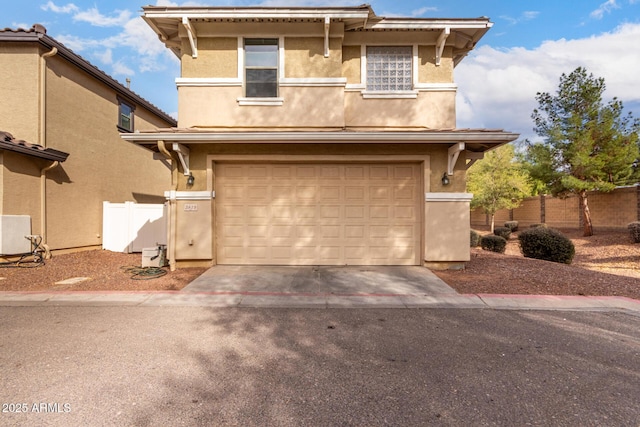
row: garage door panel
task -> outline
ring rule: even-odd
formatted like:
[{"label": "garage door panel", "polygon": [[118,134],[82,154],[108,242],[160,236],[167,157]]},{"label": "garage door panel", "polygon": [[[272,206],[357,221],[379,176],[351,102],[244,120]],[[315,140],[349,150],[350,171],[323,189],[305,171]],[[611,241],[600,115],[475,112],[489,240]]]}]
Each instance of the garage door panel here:
[{"label": "garage door panel", "polygon": [[216,164],[216,206],[217,260],[219,264],[378,265],[419,265],[421,222],[420,196],[421,174],[419,165],[367,164],[254,164],[248,165]]}]

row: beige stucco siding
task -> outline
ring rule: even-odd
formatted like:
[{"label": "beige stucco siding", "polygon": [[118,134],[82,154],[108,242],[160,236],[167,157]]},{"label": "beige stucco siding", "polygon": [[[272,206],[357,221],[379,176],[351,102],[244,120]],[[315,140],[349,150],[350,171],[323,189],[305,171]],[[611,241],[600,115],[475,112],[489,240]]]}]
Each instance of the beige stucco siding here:
[{"label": "beige stucco siding", "polygon": [[0,94],[2,94],[2,102],[0,102],[0,130],[6,131],[14,135],[14,137],[32,142],[38,142],[38,123],[37,119],[39,110],[38,98],[39,84],[38,74],[39,64],[38,48],[34,46],[26,47],[21,44],[11,43],[0,43]]},{"label": "beige stucco siding", "polygon": [[340,127],[344,126],[343,107],[343,87],[280,87],[280,96],[284,99],[283,106],[239,106],[237,99],[243,96],[243,87],[235,87],[180,87],[178,92],[179,112],[179,127],[273,127],[277,128],[297,126],[330,127]]},{"label": "beige stucco siding", "polygon": [[[45,174],[47,243],[52,250],[100,245],[102,241],[102,201],[164,202],[163,192],[171,186],[170,172],[164,164],[152,158],[151,152],[121,139],[117,128],[118,102],[115,91],[77,68],[59,56],[46,59],[44,110],[44,117],[40,115],[39,98],[39,53],[45,53],[26,43],[9,47],[16,51],[9,54],[7,44],[3,43],[0,55],[0,92],[4,99],[20,100],[0,104],[0,129],[11,132],[15,137],[68,153],[68,159]],[[42,183],[40,171],[52,162],[4,150],[2,154],[0,205],[0,214],[31,215],[33,234],[43,234],[41,212],[41,195]],[[131,102],[136,107],[134,123],[136,129],[150,129],[169,125],[144,108]],[[43,139],[39,139],[39,125],[45,123]]]},{"label": "beige stucco siding", "polygon": [[420,83],[453,83],[453,70],[454,70],[452,57],[453,53],[452,47],[446,47],[443,52],[440,63],[440,65],[436,65],[436,50],[434,46],[419,46],[418,51],[419,60],[418,81]]},{"label": "beige stucco siding", "polygon": [[5,151],[1,153],[3,158],[1,171],[2,177],[0,184],[2,184],[1,203],[0,214],[5,215],[30,215],[32,222],[32,233],[38,233],[40,229],[40,169],[51,163],[45,161],[27,157],[17,153]]},{"label": "beige stucco siding", "polygon": [[360,92],[345,92],[345,120],[347,126],[362,127],[418,127],[435,129],[455,127],[455,92],[419,92],[417,99],[365,99]]},{"label": "beige stucco siding", "polygon": [[470,259],[469,241],[470,217],[469,201],[434,201],[425,203],[425,261],[430,262],[441,263],[466,261]]},{"label": "beige stucco siding", "polygon": [[342,53],[342,73],[343,77],[347,78],[347,84],[359,84],[361,81],[361,50],[360,46],[344,46]]},{"label": "beige stucco siding", "polygon": [[319,77],[323,78],[332,77],[341,77],[341,65],[342,61],[341,50],[341,39],[335,38],[330,38],[329,43],[329,57],[324,57],[324,39],[320,37],[285,37],[284,47],[285,53],[285,77],[292,78],[302,78]]},{"label": "beige stucco siding", "polygon": [[202,37],[198,39],[198,57],[193,59],[189,39],[182,39],[182,44],[181,71],[182,77],[189,78],[204,78],[208,77],[223,78],[237,78],[238,74],[238,41],[237,37]]},{"label": "beige stucco siding", "polygon": [[[102,201],[121,202],[126,201],[157,202],[162,201],[163,191],[170,187],[170,175],[168,169],[160,162],[153,160],[151,152],[121,139],[117,128],[118,106],[116,95],[113,91],[71,66],[65,61],[55,57],[49,60],[49,70],[47,76],[47,140],[49,146],[70,153],[68,160],[48,173],[47,192],[47,211],[48,243],[53,248],[63,248],[101,244],[102,224]],[[157,120],[152,124],[141,106],[136,106],[134,124],[137,129],[146,129],[167,124]]]}]

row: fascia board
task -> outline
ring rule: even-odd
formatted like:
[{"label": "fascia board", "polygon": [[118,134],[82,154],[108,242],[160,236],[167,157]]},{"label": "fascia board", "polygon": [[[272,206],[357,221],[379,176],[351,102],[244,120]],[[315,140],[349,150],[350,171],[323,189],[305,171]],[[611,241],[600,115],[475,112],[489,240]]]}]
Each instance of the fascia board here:
[{"label": "fascia board", "polygon": [[496,132],[435,132],[431,133],[411,132],[350,132],[344,133],[322,132],[242,132],[220,133],[213,132],[139,133],[127,133],[121,134],[122,138],[130,142],[145,143],[154,143],[159,140],[189,143],[206,143],[226,141],[233,142],[271,143],[275,141],[296,143],[315,142],[321,141],[333,143],[344,143],[359,142],[382,143],[392,142],[405,143],[425,143],[480,142],[503,143],[510,142],[518,138],[519,134],[498,131]]},{"label": "fascia board", "polygon": [[366,29],[411,29],[434,30],[440,30],[448,27],[452,30],[477,29],[487,29],[492,27],[493,23],[485,20],[476,21],[444,20],[428,20],[423,21],[417,20],[407,20],[396,19],[392,20],[384,20],[370,25]]},{"label": "fascia board", "polygon": [[293,10],[289,9],[277,10],[265,10],[253,9],[240,11],[236,10],[230,10],[214,9],[202,10],[185,9],[177,11],[162,11],[144,10],[144,17],[152,19],[181,19],[184,17],[191,19],[286,19],[290,18],[295,19],[321,19],[328,17],[335,19],[367,19],[369,15],[369,11],[338,11],[329,9],[301,10]]}]

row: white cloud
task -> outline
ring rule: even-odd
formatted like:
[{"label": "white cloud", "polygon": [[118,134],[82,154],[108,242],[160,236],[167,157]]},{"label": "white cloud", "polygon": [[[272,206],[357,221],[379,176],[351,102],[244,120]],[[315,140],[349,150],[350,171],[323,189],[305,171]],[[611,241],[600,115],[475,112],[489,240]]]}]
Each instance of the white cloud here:
[{"label": "white cloud", "polygon": [[59,6],[55,5],[52,1],[48,1],[47,3],[41,6],[41,9],[45,11],[51,11],[57,13],[71,13],[76,12],[80,9],[74,4],[70,3],[64,6]]},{"label": "white cloud", "polygon": [[602,19],[605,13],[610,13],[611,10],[620,8],[620,7],[615,0],[607,0],[606,2],[601,4],[598,9],[595,10],[590,13],[590,16],[595,19]]},{"label": "white cloud", "polygon": [[438,7],[424,7],[411,11],[410,16],[413,17],[422,17],[428,13],[430,12],[434,12],[438,11]]},{"label": "white cloud", "polygon": [[511,25],[515,25],[521,22],[536,19],[540,12],[536,11],[524,11],[519,17],[515,18],[507,15],[502,15],[498,17],[500,18],[507,21]]},{"label": "white cloud", "polygon": [[135,74],[134,70],[133,70],[126,65],[124,63],[122,60],[120,60],[113,64],[112,70],[112,74],[115,76],[120,75],[131,76],[135,75]]},{"label": "white cloud", "polygon": [[94,55],[101,63],[105,64],[109,64],[113,63],[112,50],[110,49],[105,49],[107,50],[102,53],[103,54],[97,53]]},{"label": "white cloud", "polygon": [[22,23],[16,22],[12,22],[11,27],[15,29],[21,28],[22,29],[28,29],[32,27],[32,24]]},{"label": "white cloud", "polygon": [[128,22],[131,17],[131,12],[127,10],[119,10],[115,11],[115,16],[108,17],[100,13],[98,9],[94,7],[85,11],[78,11],[73,17],[74,20],[88,23],[94,26],[104,27],[119,26]]},{"label": "white cloud", "polygon": [[459,87],[457,101],[458,127],[475,127],[504,128],[511,131],[522,133],[522,137],[533,137],[531,114],[536,105],[535,97],[537,92],[555,92],[562,73],[569,73],[579,66],[583,66],[597,77],[604,77],[607,87],[605,102],[616,96],[623,101],[627,111],[630,106],[640,105],[640,87],[637,83],[637,70],[640,66],[640,59],[637,54],[637,41],[640,37],[640,24],[623,24],[613,31],[584,39],[547,41],[534,49],[515,48],[504,50],[483,46],[470,54],[456,69],[456,81]]}]

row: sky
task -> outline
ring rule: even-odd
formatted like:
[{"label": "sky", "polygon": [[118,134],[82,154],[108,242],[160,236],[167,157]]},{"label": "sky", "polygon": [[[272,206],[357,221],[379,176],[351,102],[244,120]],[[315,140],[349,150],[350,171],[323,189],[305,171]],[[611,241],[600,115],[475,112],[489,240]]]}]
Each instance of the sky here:
[{"label": "sky", "polygon": [[[580,65],[595,76],[604,78],[606,83],[605,102],[616,96],[635,117],[640,117],[640,0],[428,0],[424,1],[370,0],[370,4],[377,15],[391,17],[462,18],[489,17],[494,25],[467,57],[455,68],[455,81],[458,85],[457,104],[457,127],[503,129],[521,134],[521,139],[536,140],[531,114],[536,105],[536,92],[556,92],[561,73],[569,74]],[[210,6],[357,6],[366,1],[276,0],[251,1],[235,0],[204,1],[134,0],[24,0],[3,2],[0,28],[29,28],[35,23],[44,24],[48,34],[123,84],[128,77],[131,81],[131,89],[167,113],[177,117],[177,92],[174,79],[179,77],[179,60],[160,42],[155,34],[141,18],[141,7],[146,5],[177,6],[187,5]]]}]

